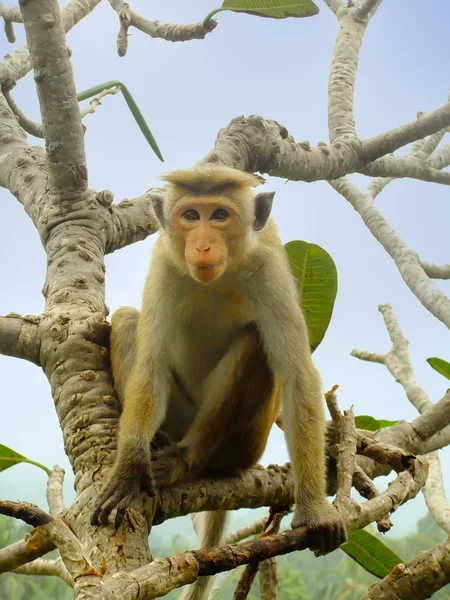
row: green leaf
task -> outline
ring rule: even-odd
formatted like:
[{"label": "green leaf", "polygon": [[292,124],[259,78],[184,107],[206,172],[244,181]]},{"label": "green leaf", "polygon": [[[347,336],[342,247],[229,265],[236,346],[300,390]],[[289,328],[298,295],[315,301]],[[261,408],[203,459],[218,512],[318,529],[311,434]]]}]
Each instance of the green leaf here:
[{"label": "green leaf", "polygon": [[36,466],[44,470],[47,474],[51,473],[49,469],[41,464],[29,459],[24,456],[5,446],[0,443],[0,473],[8,468],[20,463],[28,463]]},{"label": "green leaf", "polygon": [[374,417],[366,415],[355,416],[355,426],[360,429],[363,429],[371,431],[376,431],[383,428],[389,427],[396,424],[399,421],[391,421],[379,419],[375,419]]},{"label": "green leaf", "polygon": [[428,358],[427,361],[433,369],[448,379],[450,379],[450,363],[442,359],[438,358]]},{"label": "green leaf", "polygon": [[77,100],[80,102],[96,95],[107,89],[114,87],[119,86],[125,100],[135,120],[148,143],[159,159],[164,162],[162,155],[156,141],[151,132],[141,112],[126,86],[122,83],[116,80],[112,80],[95,86],[77,94]]},{"label": "green leaf", "polygon": [[396,565],[403,562],[395,553],[375,536],[365,530],[350,530],[348,533],[348,541],[340,546],[343,551],[370,573],[380,578],[386,577]]},{"label": "green leaf", "polygon": [[251,14],[263,17],[267,17],[280,19],[290,17],[294,17],[299,18],[313,16],[319,12],[319,9],[312,0],[223,0],[222,7],[213,11],[205,18],[204,23],[210,20],[216,14],[225,10],[230,10],[234,12]]},{"label": "green leaf", "polygon": [[331,257],[325,250],[318,246],[304,241],[291,241],[284,245],[288,256],[291,268],[295,278],[310,337],[311,349],[315,350],[322,340],[330,322],[337,292],[337,272],[335,264]]}]

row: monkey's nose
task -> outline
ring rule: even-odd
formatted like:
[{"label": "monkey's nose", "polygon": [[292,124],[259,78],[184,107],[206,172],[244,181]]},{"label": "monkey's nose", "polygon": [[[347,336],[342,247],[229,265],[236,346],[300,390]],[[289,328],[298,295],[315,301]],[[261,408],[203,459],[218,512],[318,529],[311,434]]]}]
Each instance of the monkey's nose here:
[{"label": "monkey's nose", "polygon": [[197,251],[201,253],[206,253],[210,251],[211,249],[210,245],[205,247],[196,247]]}]

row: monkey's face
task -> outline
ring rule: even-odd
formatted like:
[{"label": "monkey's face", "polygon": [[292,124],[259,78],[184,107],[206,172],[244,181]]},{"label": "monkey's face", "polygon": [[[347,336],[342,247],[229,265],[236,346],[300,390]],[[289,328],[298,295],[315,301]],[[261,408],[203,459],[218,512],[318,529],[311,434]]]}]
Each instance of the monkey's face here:
[{"label": "monkey's face", "polygon": [[185,197],[175,206],[171,220],[171,237],[175,241],[177,253],[184,258],[189,274],[198,281],[204,283],[209,283],[221,277],[233,261],[241,240],[245,235],[246,227],[236,205],[231,201],[221,196]]}]

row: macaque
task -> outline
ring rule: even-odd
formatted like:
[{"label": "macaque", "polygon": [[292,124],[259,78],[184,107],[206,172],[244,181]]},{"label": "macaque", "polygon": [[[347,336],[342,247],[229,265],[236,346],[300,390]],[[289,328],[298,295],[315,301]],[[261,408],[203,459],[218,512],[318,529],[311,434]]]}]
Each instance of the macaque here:
[{"label": "macaque", "polygon": [[[274,192],[254,194],[251,188],[260,184],[260,177],[225,167],[209,166],[175,171],[161,178],[168,183],[165,196],[153,198],[153,207],[162,229],[154,247],[140,312],[128,307],[119,309],[112,317],[111,358],[115,387],[123,405],[116,461],[94,508],[92,524],[106,524],[113,509],[117,509],[115,524],[119,526],[128,507],[140,492],[154,495],[155,487],[200,477],[237,474],[255,465],[265,449],[268,436],[282,403],[284,429],[295,480],[295,511],[291,527],[309,527],[313,551],[326,553],[345,542],[346,530],[338,511],[325,498],[324,418],[320,377],[312,362],[307,329],[289,263],[270,214]],[[224,511],[207,512],[199,525],[203,546],[219,545],[226,517]],[[183,597],[201,599],[207,583],[200,578]],[[158,448],[158,435],[171,441],[167,447]]]}]

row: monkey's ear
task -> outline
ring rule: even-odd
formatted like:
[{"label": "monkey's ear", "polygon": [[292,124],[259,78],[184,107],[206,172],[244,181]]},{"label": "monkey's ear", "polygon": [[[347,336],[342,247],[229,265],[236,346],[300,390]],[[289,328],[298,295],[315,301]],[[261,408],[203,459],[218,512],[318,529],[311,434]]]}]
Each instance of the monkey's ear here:
[{"label": "monkey's ear", "polygon": [[263,192],[255,195],[255,212],[254,231],[260,231],[264,227],[270,215],[272,207],[273,199],[276,192]]},{"label": "monkey's ear", "polygon": [[163,198],[159,195],[151,195],[151,200],[154,212],[160,223],[163,228],[165,224],[164,211],[164,203]]}]

